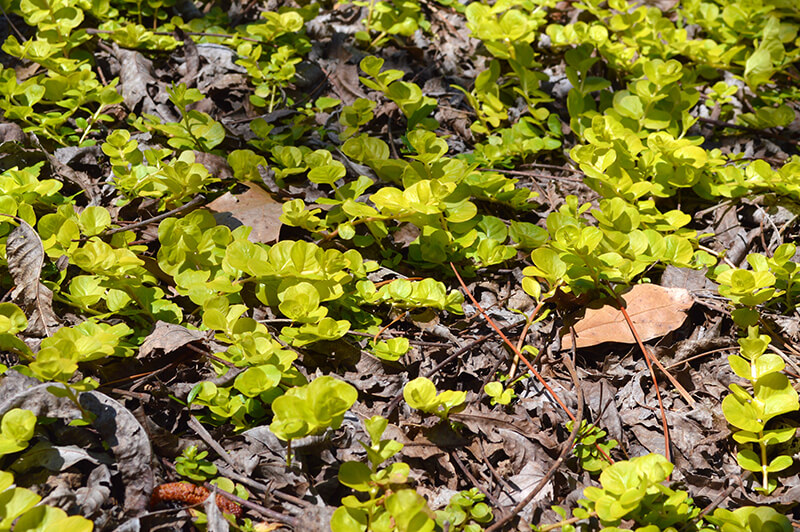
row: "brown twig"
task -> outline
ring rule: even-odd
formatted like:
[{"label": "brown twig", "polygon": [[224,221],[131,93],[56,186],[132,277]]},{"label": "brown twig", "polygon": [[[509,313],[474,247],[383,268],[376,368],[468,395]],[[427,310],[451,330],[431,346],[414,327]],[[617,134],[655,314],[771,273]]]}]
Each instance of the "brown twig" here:
[{"label": "brown twig", "polygon": [[373,337],[373,342],[378,342],[379,337],[394,324],[403,319],[409,314],[409,311],[405,311],[404,313],[396,317],[390,322],[386,325],[381,328]]},{"label": "brown twig", "polygon": [[551,479],[571,451],[574,443],[580,431],[583,418],[584,400],[583,394],[578,375],[571,361],[568,356],[564,356],[563,361],[569,372],[576,390],[577,400],[577,416],[573,421],[573,428],[558,457],[548,470],[545,475],[526,497],[519,502],[505,517],[486,529],[486,532],[495,532],[499,530],[506,524],[516,515],[523,510],[544,487]]},{"label": "brown twig", "polygon": [[[452,262],[450,264],[462,288],[476,307],[484,317],[490,325],[519,358],[523,361],[531,372],[552,396],[574,423],[576,419],[565,405],[530,362],[503,333],[493,320],[480,305],[471,293]],[[594,446],[609,463],[613,463],[613,461],[604,449],[603,450],[597,442]]]},{"label": "brown twig", "polygon": [[519,170],[485,169],[488,171],[511,175],[515,175],[528,177],[548,179],[552,180],[579,183],[583,183],[582,179],[560,176],[556,176],[537,172],[521,170]]},{"label": "brown twig", "polygon": [[575,417],[541,375],[532,365],[528,360],[507,337],[480,305],[469,290],[457,270],[452,261],[450,264],[462,288],[472,302],[494,330],[512,350],[528,367],[528,368],[570,418],[574,421]]},{"label": "brown twig", "polygon": [[483,493],[495,507],[500,507],[500,501],[488,490],[483,488],[483,487],[469,470],[457,454],[457,449],[451,455],[456,463],[457,465],[468,478],[474,487]]},{"label": "brown twig", "polygon": [[735,129],[776,139],[795,145],[800,144],[800,141],[781,134],[772,132],[765,129],[760,129],[748,126],[722,121],[710,118],[705,118],[701,117],[697,120],[703,123],[718,127]]},{"label": "brown twig", "polygon": [[542,163],[538,163],[530,162],[532,163],[527,163],[521,166],[530,167],[546,168],[549,169],[567,171],[572,172],[578,174],[583,174],[583,171],[567,166],[558,165]]},{"label": "brown twig", "polygon": [[172,216],[197,205],[201,203],[205,200],[205,195],[199,194],[185,204],[176,208],[148,219],[137,222],[121,227],[115,228],[104,232],[99,236],[106,237],[121,232],[135,229],[146,226],[150,224],[155,223]]},{"label": "brown twig", "polygon": [[[267,46],[276,46],[272,43],[267,43],[262,40],[236,35],[200,32],[185,32],[185,35],[201,37],[212,37],[232,39],[237,38],[242,40],[261,44]],[[85,28],[86,33],[91,35],[108,34],[112,34],[115,32],[108,30],[102,30],[94,28]],[[149,32],[155,35],[175,36],[175,31],[157,31],[149,30]]]},{"label": "brown twig", "polygon": [[714,500],[701,510],[697,516],[683,525],[678,532],[682,532],[710,513],[729,497],[738,486],[743,486],[743,483],[753,474],[749,471],[745,471],[742,476],[736,476],[738,482],[733,482],[722,491]]},{"label": "brown twig", "polygon": [[223,447],[218,443],[198,420],[194,415],[191,415],[187,423],[192,430],[210,447],[214,450],[217,455],[236,471],[240,471],[238,466]]},{"label": "brown twig", "polygon": [[0,11],[10,26],[19,38],[21,42],[26,42],[27,40],[22,34],[13,22],[6,12],[2,6],[2,3],[0,3]]},{"label": "brown twig", "polygon": [[672,369],[688,363],[692,361],[715,353],[739,349],[739,346],[731,346],[703,352],[693,356],[674,362],[666,367],[666,369]]},{"label": "brown twig", "polygon": [[258,490],[271,497],[277,498],[295,505],[301,508],[305,508],[311,505],[310,502],[277,490],[272,489],[267,485],[240,474],[234,471],[224,467],[217,467],[220,475],[245,485],[254,490]]},{"label": "brown twig", "polygon": [[692,406],[696,404],[696,402],[680,383],[676,380],[662,363],[647,349],[633,324],[632,320],[627,312],[625,305],[625,301],[618,295],[617,295],[609,284],[607,287],[611,294],[613,294],[628,325],[649,366],[653,363],[659,368],[670,381],[682,397]]},{"label": "brown twig", "polygon": [[481,453],[481,457],[485,464],[489,467],[490,471],[502,489],[504,489],[509,496],[513,491],[512,486],[503,478],[492,464],[487,455],[483,446],[482,440],[479,437],[478,441],[478,445]]},{"label": "brown twig", "polygon": [[[654,386],[661,415],[664,435],[665,447],[664,457],[670,462],[670,446],[669,427],[656,375],[651,362],[651,358],[656,359],[648,351],[645,347],[636,331],[624,306],[621,305],[620,308],[644,355]],[[669,377],[669,373],[664,373]]]},{"label": "brown twig", "polygon": [[[472,341],[444,359],[423,375],[427,378],[439,371],[440,369],[453,360],[466,353],[481,343],[493,336],[493,334],[487,334]],[[384,417],[388,417],[392,413],[402,400],[403,396],[401,392],[394,397],[387,405],[384,411]],[[514,325],[508,325],[507,328],[508,328]]]},{"label": "brown twig", "polygon": [[[527,334],[530,328],[544,303],[543,299],[536,306],[529,317],[526,317],[526,322],[517,342],[517,348],[520,352],[523,347]],[[513,380],[519,362],[519,358],[515,355],[508,377],[509,381]]]}]

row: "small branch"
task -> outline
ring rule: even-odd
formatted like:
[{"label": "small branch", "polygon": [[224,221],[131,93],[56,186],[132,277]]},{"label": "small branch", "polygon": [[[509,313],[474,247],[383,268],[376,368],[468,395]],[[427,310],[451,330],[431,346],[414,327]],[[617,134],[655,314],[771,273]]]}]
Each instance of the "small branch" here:
[{"label": "small branch", "polygon": [[[582,517],[573,517],[551,524],[542,526],[538,528],[539,532],[548,532],[557,528],[562,528],[566,525],[572,524],[586,518]],[[597,514],[593,510],[588,517],[595,517]]]},{"label": "small branch", "polygon": [[500,507],[500,501],[488,490],[484,489],[474,476],[467,468],[463,462],[457,455],[457,449],[451,455],[458,466],[468,478],[474,487],[483,493],[495,507]]},{"label": "small branch", "polygon": [[201,194],[199,194],[190,201],[183,205],[171,210],[142,221],[130,224],[126,226],[115,228],[104,232],[99,236],[104,237],[109,236],[114,234],[143,227],[158,222],[181,212],[197,205],[203,202],[206,198]]},{"label": "small branch", "polygon": [[503,174],[538,178],[577,183],[584,183],[582,179],[560,176],[556,176],[537,172],[521,170],[484,169],[484,170]]},{"label": "small branch", "polygon": [[713,511],[733,493],[738,486],[743,486],[744,481],[748,480],[752,474],[750,471],[745,471],[741,477],[735,476],[739,483],[733,482],[710,503],[694,518],[683,525],[678,531],[681,532],[689,528],[705,516]]},{"label": "small branch", "polygon": [[647,349],[634,326],[625,306],[625,301],[618,295],[617,295],[609,284],[607,287],[611,294],[613,294],[628,325],[649,366],[651,362],[655,363],[658,367],[670,381],[679,393],[689,405],[694,406],[696,402],[680,383],[675,379],[662,363]]},{"label": "small branch", "polygon": [[577,396],[577,416],[573,421],[573,428],[558,457],[548,470],[545,475],[537,485],[532,489],[530,493],[513,508],[509,514],[502,519],[486,529],[486,532],[494,532],[498,531],[527,506],[551,479],[571,451],[580,431],[583,418],[584,398],[578,375],[569,357],[565,356],[563,359],[564,363],[568,370],[573,381]]},{"label": "small branch", "polygon": [[[652,378],[659,407],[661,416],[664,435],[665,452],[664,455],[667,461],[671,461],[669,427],[657,378],[650,359],[656,360],[654,356],[650,354],[644,346],[634,328],[625,308],[621,307],[624,316],[635,336],[644,354],[646,362]],[[665,374],[670,378],[670,374],[665,371]]]},{"label": "small branch", "polygon": [[195,416],[191,415],[188,424],[203,441],[213,449],[216,453],[221,458],[231,467],[236,471],[240,471],[237,465],[225,450],[211,435],[196,418]]},{"label": "small branch", "polygon": [[793,139],[788,137],[787,136],[772,132],[766,129],[760,129],[748,126],[722,121],[710,118],[704,118],[700,117],[697,121],[707,124],[718,127],[735,129],[779,140],[795,145],[800,144],[800,140]]},{"label": "small branch", "polygon": [[507,337],[480,305],[469,290],[457,270],[452,261],[450,264],[462,288],[472,302],[484,317],[489,324],[518,357],[523,361],[531,372],[550,394],[559,405],[563,409],[570,419],[574,421],[575,417],[541,375],[532,365],[528,360]]},{"label": "small branch", "polygon": [[26,42],[27,40],[22,34],[10,18],[3,8],[0,2],[0,11],[10,26],[19,38],[21,42]]}]

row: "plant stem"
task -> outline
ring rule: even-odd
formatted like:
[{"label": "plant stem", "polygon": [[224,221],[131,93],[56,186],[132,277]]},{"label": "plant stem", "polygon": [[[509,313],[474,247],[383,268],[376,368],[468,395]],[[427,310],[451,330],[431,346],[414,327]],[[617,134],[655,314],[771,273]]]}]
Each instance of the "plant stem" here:
[{"label": "plant stem", "polygon": [[763,489],[768,493],[768,467],[767,446],[763,439],[763,429],[759,433],[759,444],[761,456],[762,482]]}]

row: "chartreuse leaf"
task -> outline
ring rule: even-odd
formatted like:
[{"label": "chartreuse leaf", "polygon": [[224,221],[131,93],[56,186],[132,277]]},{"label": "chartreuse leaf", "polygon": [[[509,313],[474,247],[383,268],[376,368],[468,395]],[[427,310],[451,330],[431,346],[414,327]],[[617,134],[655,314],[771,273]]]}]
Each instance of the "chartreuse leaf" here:
[{"label": "chartreuse leaf", "polygon": [[316,379],[307,385],[293,387],[284,394],[273,401],[272,408],[275,418],[269,428],[280,438],[286,440],[294,439],[319,432],[327,428],[337,429],[341,425],[344,414],[354,403],[358,394],[355,388],[344,382],[329,376],[323,376]]},{"label": "chartreuse leaf", "polygon": [[384,341],[380,341],[373,344],[373,352],[375,356],[381,359],[391,361],[397,361],[408,352],[410,345],[408,339],[403,337],[397,337]]},{"label": "chartreuse leaf", "polygon": [[744,532],[758,530],[780,532],[790,532],[792,528],[790,521],[786,516],[772,508],[764,506],[760,507],[746,506],[734,510],[716,509],[712,516],[705,518],[711,523],[718,526],[723,530],[734,532]]},{"label": "chartreuse leaf", "polygon": [[282,376],[281,372],[276,366],[264,364],[264,365],[253,366],[248,368],[237,376],[234,382],[234,387],[248,397],[254,397],[273,389],[279,384]]},{"label": "chartreuse leaf", "polygon": [[331,518],[330,525],[333,532],[367,532],[368,522],[367,513],[363,510],[341,506],[335,510]]},{"label": "chartreuse leaf", "polygon": [[361,462],[346,462],[339,468],[338,478],[341,483],[357,491],[365,492],[369,491],[372,472],[370,468],[365,464]]},{"label": "chartreuse leaf", "polygon": [[434,384],[428,379],[424,377],[419,377],[406,384],[403,391],[404,398],[409,405],[424,412],[434,414],[445,420],[450,411],[463,405],[466,398],[466,392],[446,390],[438,394]]},{"label": "chartreuse leaf", "polygon": [[669,523],[680,523],[700,511],[682,503],[686,498],[686,493],[672,490],[662,484],[671,473],[673,467],[662,455],[651,454],[629,460],[619,461],[606,467],[600,475],[601,488],[591,486],[584,489],[585,502],[587,507],[595,511],[602,524],[614,525],[623,519],[632,519],[638,523],[648,523],[653,516],[671,513],[674,520]]},{"label": "chartreuse leaf", "polygon": [[69,530],[71,532],[90,532],[94,529],[92,522],[80,516],[69,516],[61,509],[48,506],[36,506],[26,512],[19,518],[14,526],[14,530],[22,532],[61,532]]},{"label": "chartreuse leaf", "polygon": [[27,489],[18,487],[5,490],[0,495],[0,529],[9,530],[13,521],[32,508],[41,500],[40,496]]},{"label": "chartreuse leaf", "polygon": [[[765,352],[769,343],[769,337],[758,333],[758,327],[749,327],[747,336],[739,340],[742,356],[735,355],[728,358],[736,375],[749,381],[753,387],[752,395],[736,384],[729,385],[733,393],[723,399],[722,410],[729,423],[739,429],[733,436],[738,443],[746,446],[737,455],[737,460],[741,468],[761,474],[762,485],[760,490],[770,493],[778,484],[768,474],[781,471],[791,466],[793,459],[789,454],[779,454],[766,463],[762,458],[768,456],[768,447],[791,439],[794,435],[794,428],[790,427],[779,429],[765,430],[766,425],[774,418],[800,409],[798,395],[785,375],[781,373],[785,364],[780,356]],[[754,258],[752,263],[760,264]]]},{"label": "chartreuse leaf", "polygon": [[31,411],[15,408],[6,413],[0,422],[0,455],[15,453],[24,449],[28,446],[28,442],[33,436],[34,430],[36,423],[36,417]]},{"label": "chartreuse leaf", "polygon": [[393,518],[398,531],[407,532],[429,532],[433,530],[435,526],[431,511],[428,507],[424,498],[411,489],[402,489],[387,497],[385,504],[386,509]]},{"label": "chartreuse leaf", "polygon": [[411,381],[404,387],[403,394],[405,401],[413,408],[424,410],[436,407],[436,387],[428,378],[420,377]]}]

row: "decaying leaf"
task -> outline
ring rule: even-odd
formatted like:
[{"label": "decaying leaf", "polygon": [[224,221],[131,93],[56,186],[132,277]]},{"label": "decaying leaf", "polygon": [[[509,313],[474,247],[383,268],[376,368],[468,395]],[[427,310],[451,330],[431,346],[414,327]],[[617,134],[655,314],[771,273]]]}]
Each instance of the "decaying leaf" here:
[{"label": "decaying leaf", "polygon": [[153,63],[139,52],[121,48],[113,44],[115,54],[121,66],[120,75],[120,89],[126,106],[132,111],[138,113],[148,113],[158,116],[164,122],[176,122],[179,118],[166,103],[168,98],[167,94],[164,89],[165,85],[157,80],[153,73]]},{"label": "decaying leaf", "polygon": [[12,465],[11,470],[18,473],[23,473],[32,469],[42,467],[55,472],[65,471],[77,463],[83,461],[90,462],[94,464],[109,463],[108,457],[93,452],[74,445],[56,446],[44,439],[26,450],[20,458]]},{"label": "decaying leaf", "polygon": [[[515,505],[527,497],[530,492],[539,484],[546,474],[546,467],[542,462],[531,460],[525,464],[520,472],[508,478],[508,482],[519,490],[512,493],[501,493],[500,502],[507,506]],[[529,514],[531,510],[539,501],[546,500],[553,495],[554,485],[551,479],[539,492],[525,508],[522,513]]]},{"label": "decaying leaf", "polygon": [[[645,341],[660,337],[678,328],[685,321],[686,313],[693,303],[693,298],[687,290],[680,288],[666,288],[651,284],[641,284],[635,286],[621,297],[627,302],[627,311],[641,339]],[[609,304],[599,309],[588,309],[584,318],[574,326],[576,337],[576,347],[580,348],[601,344],[606,342],[635,343],[635,339],[621,311]],[[562,341],[562,347],[569,348],[572,344],[571,334],[567,334]]]},{"label": "decaying leaf", "polygon": [[161,321],[157,321],[154,330],[149,334],[140,347],[137,358],[145,358],[151,355],[156,351],[160,351],[166,354],[176,350],[190,343],[203,340],[207,337],[207,333],[200,331],[187,329],[186,327]]},{"label": "decaying leaf", "polygon": [[40,278],[45,256],[43,245],[38,233],[28,224],[22,220],[18,220],[19,224],[8,236],[6,247],[8,268],[15,285],[10,297],[25,313],[28,319],[27,335],[41,337],[49,336],[59,327],[60,323],[52,308],[53,292],[40,282]]},{"label": "decaying leaf", "polygon": [[278,240],[281,224],[279,219],[282,214],[282,204],[278,203],[265,191],[256,185],[247,183],[248,190],[242,194],[234,195],[228,192],[207,205],[207,208],[213,212],[218,223],[234,228],[243,225],[249,226],[253,229],[249,236],[249,241],[263,243],[272,243]]},{"label": "decaying leaf", "polygon": [[207,522],[207,528],[209,532],[229,532],[229,524],[225,519],[217,503],[216,497],[208,496],[203,504],[203,509],[206,514]]},{"label": "decaying leaf", "polygon": [[[91,425],[114,456],[116,463],[116,470],[125,493],[123,513],[127,517],[138,516],[146,511],[154,484],[153,470],[151,465],[152,451],[146,431],[131,412],[120,403],[100,392],[91,391],[80,394],[79,399],[83,408],[98,416]],[[0,417],[13,408],[21,408],[29,410],[39,417],[74,419],[80,417],[80,412],[70,400],[63,397],[56,397],[50,390],[54,386],[51,382],[41,384],[34,379],[10,370],[0,384]]]},{"label": "decaying leaf", "polygon": [[89,476],[86,487],[78,488],[76,492],[83,514],[91,516],[101,511],[102,507],[109,499],[111,495],[111,475],[108,466],[101,465],[92,470]]}]

